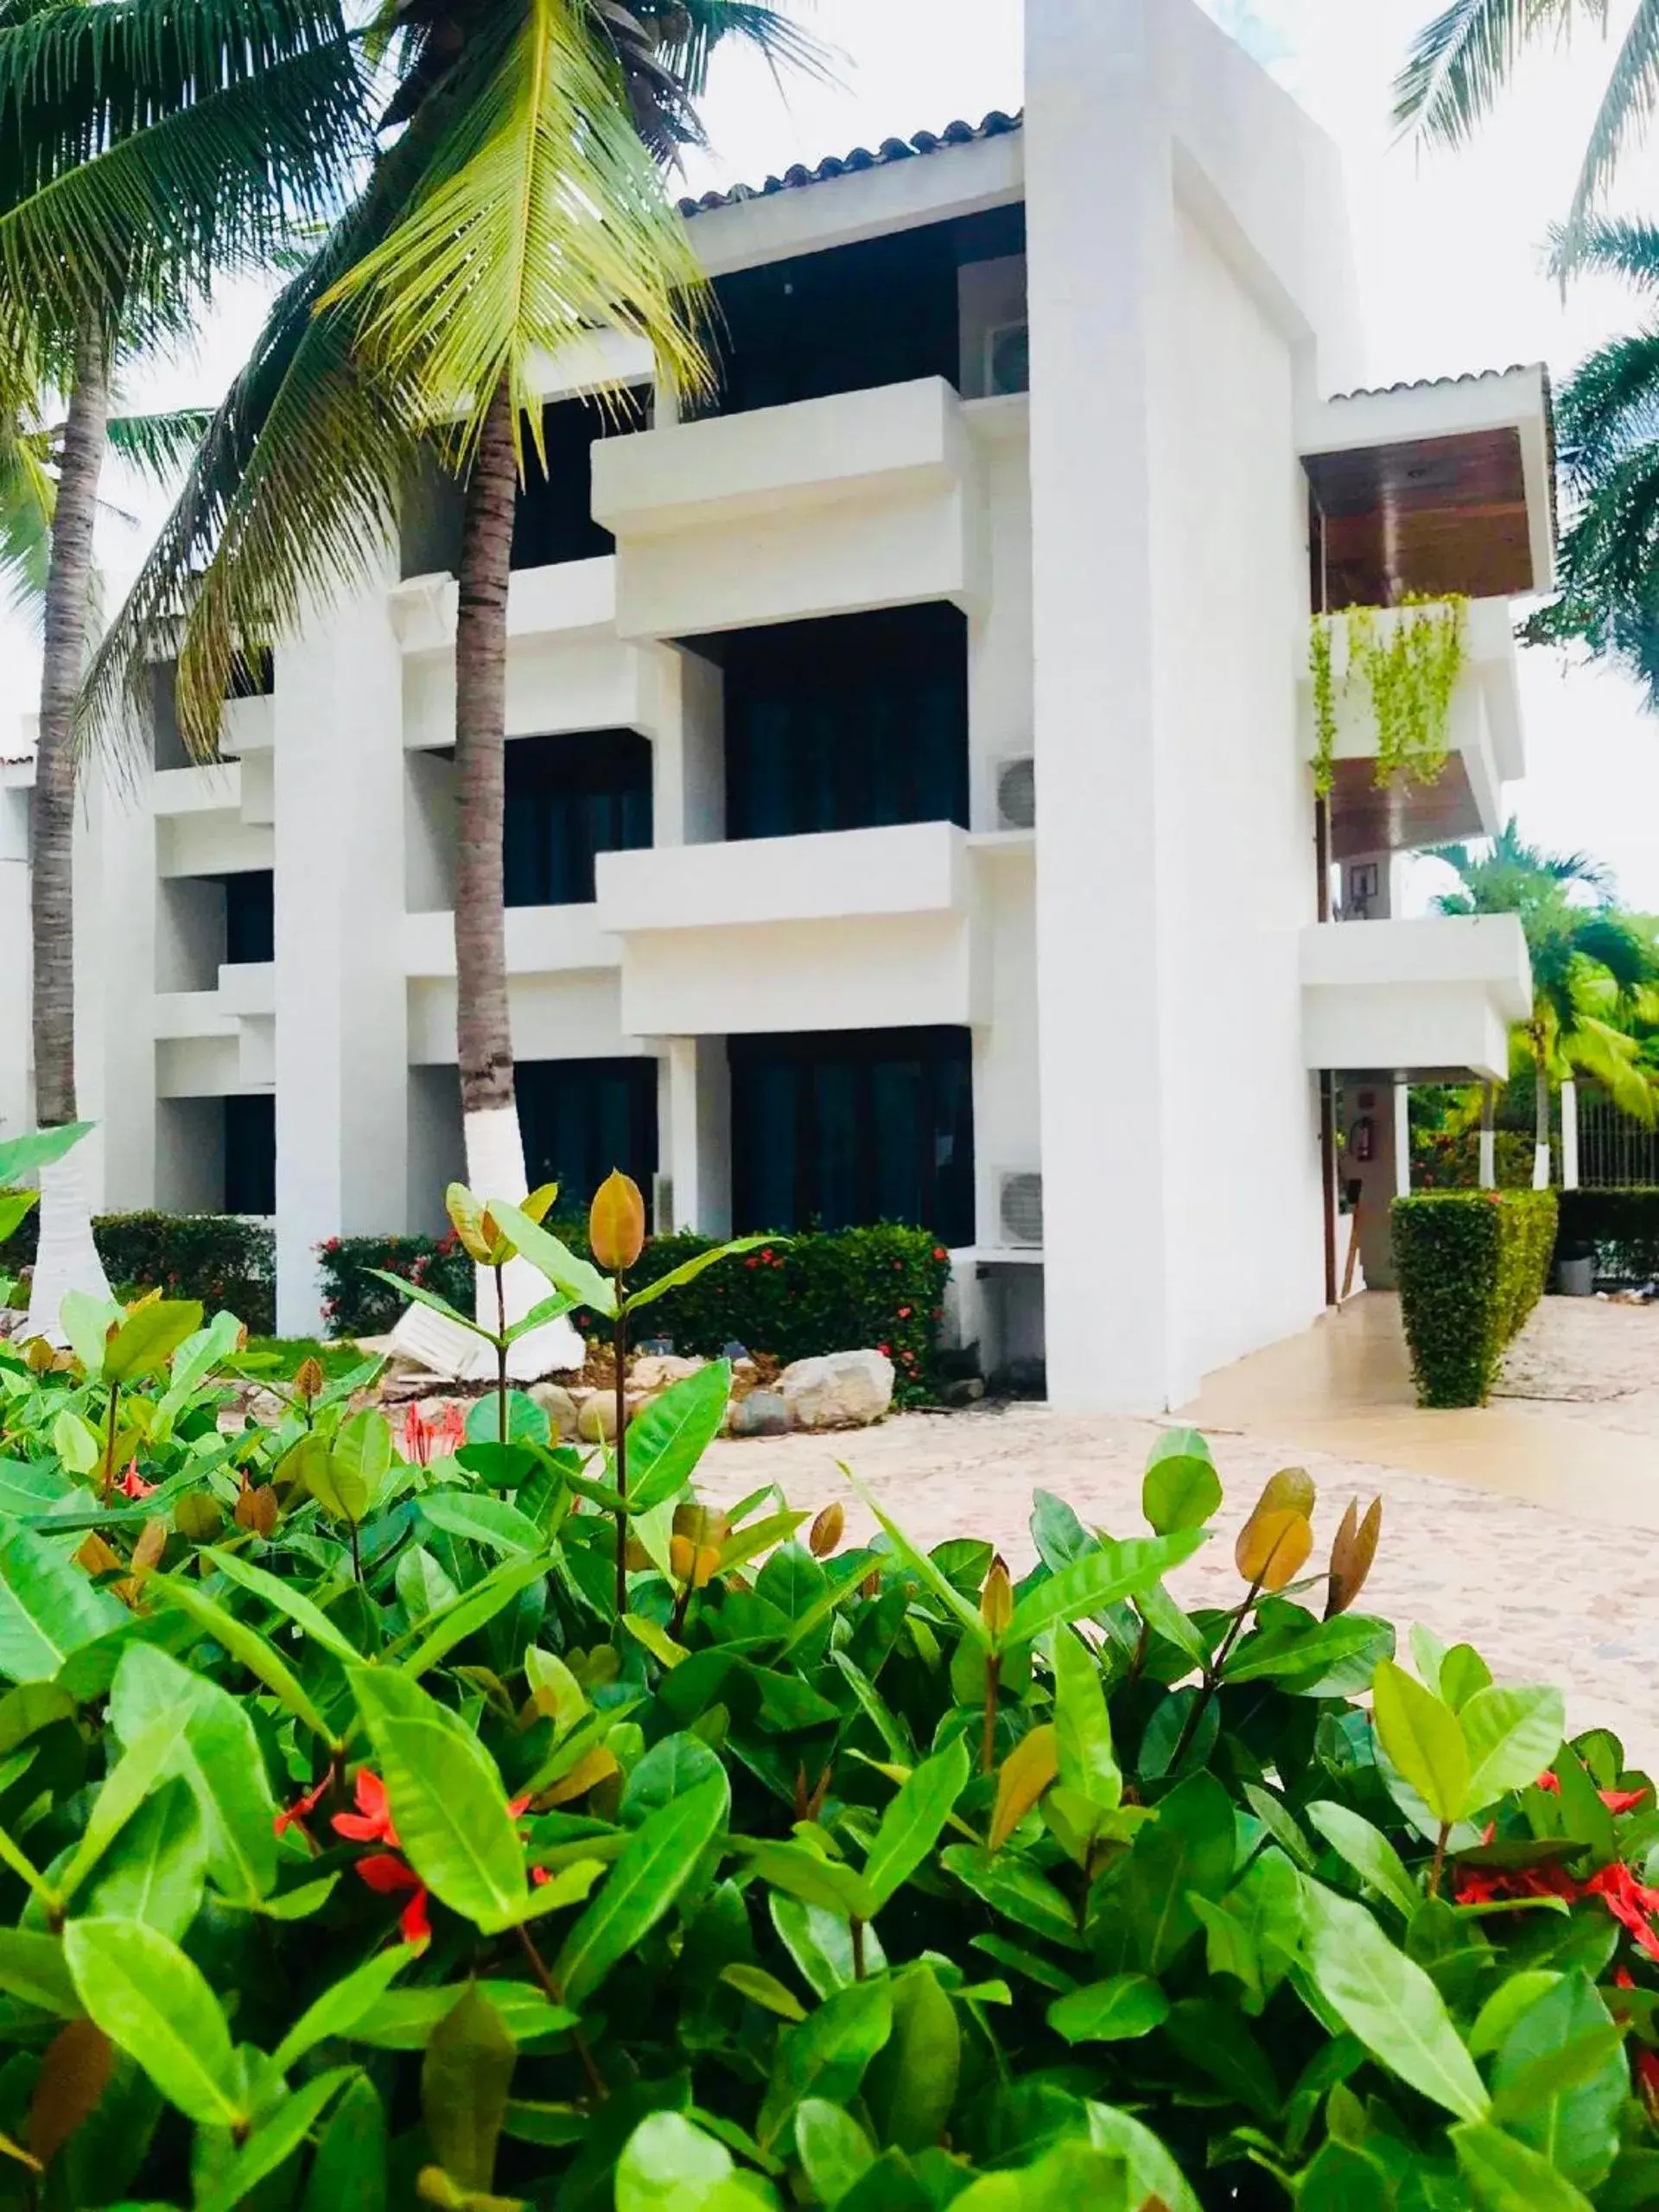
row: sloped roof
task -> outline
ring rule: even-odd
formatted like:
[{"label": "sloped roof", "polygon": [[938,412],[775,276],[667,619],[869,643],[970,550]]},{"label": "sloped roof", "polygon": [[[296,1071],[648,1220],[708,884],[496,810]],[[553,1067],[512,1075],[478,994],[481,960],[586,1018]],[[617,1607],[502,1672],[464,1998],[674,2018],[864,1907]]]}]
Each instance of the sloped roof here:
[{"label": "sloped roof", "polygon": [[781,176],[771,175],[759,187],[739,183],[723,192],[715,191],[679,201],[680,213],[687,217],[795,189],[938,152],[944,149],[1011,134],[1023,129],[1024,113],[992,111],[976,126],[960,119],[950,123],[938,134],[923,130],[910,139],[887,137],[874,152],[860,145],[842,157],[827,156],[813,167],[793,165]]},{"label": "sloped roof", "polygon": [[1452,375],[1399,380],[1387,386],[1360,387],[1344,393],[1332,395],[1332,404],[1368,399],[1405,392],[1446,390],[1504,381],[1512,377],[1535,373],[1541,378],[1547,397],[1550,390],[1549,372],[1545,363],[1522,363]]}]

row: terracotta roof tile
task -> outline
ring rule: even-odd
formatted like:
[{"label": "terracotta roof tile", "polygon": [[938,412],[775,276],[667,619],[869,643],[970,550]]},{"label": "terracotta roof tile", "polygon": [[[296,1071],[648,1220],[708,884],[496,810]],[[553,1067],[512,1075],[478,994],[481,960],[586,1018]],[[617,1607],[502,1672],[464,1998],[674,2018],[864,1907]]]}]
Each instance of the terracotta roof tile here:
[{"label": "terracotta roof tile", "polygon": [[939,133],[923,130],[907,140],[889,137],[873,152],[861,145],[842,157],[828,156],[813,167],[796,163],[781,176],[770,175],[760,188],[739,183],[723,192],[715,191],[679,201],[680,212],[687,217],[795,189],[936,152],[943,149],[1014,133],[1023,128],[1023,112],[990,111],[976,126],[957,119]]}]

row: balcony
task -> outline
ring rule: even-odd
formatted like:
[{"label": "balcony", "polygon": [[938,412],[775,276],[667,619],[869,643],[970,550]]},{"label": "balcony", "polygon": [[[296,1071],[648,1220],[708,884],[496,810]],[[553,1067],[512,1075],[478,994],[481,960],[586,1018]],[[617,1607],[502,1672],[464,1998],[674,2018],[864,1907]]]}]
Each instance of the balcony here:
[{"label": "balcony", "polygon": [[622,947],[622,1028],[632,1035],[695,1035],[827,1030],[967,1022],[976,1018],[970,925],[972,885],[968,836],[950,823],[925,823],[600,855],[597,921]]},{"label": "balcony", "polygon": [[[1503,823],[1502,785],[1523,776],[1526,766],[1511,613],[1507,599],[1471,601],[1465,627],[1464,666],[1452,702],[1446,766],[1433,784],[1404,782],[1379,790],[1373,779],[1379,740],[1370,698],[1362,682],[1346,684],[1344,645],[1338,627],[1335,657],[1337,738],[1334,747],[1335,779],[1332,801],[1332,859],[1496,835]],[[1318,751],[1313,683],[1303,638],[1300,714],[1304,757],[1313,762]],[[1408,617],[1404,610],[1382,608],[1375,613],[1381,632]]]},{"label": "balcony", "polygon": [[[557,906],[508,908],[505,917],[506,959],[509,976],[528,976],[609,969],[620,964],[620,946],[602,933],[596,906],[583,904]],[[404,974],[412,982],[453,980],[456,973],[453,913],[446,911],[409,913],[404,917]]]},{"label": "balcony", "polygon": [[1317,924],[1302,930],[1300,942],[1304,1065],[1310,1069],[1406,1073],[1419,1080],[1507,1079],[1509,1028],[1530,1014],[1532,997],[1529,963],[1520,921],[1511,914]]},{"label": "balcony", "polygon": [[979,599],[982,554],[972,518],[975,457],[961,400],[943,379],[929,378],[606,439],[594,448],[593,515],[617,537],[617,625],[625,637],[681,637],[752,625],[928,601],[948,601],[969,609]]}]

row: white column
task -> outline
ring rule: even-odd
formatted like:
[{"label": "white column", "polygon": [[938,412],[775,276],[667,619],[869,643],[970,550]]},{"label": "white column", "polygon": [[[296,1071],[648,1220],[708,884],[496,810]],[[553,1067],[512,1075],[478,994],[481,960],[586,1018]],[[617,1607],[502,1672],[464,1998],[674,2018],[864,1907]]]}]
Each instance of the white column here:
[{"label": "white column", "polygon": [[0,958],[0,1141],[18,1135],[32,1125],[32,1055],[30,1045],[30,999],[31,983],[29,848],[29,791],[22,770],[0,768],[0,945],[5,949]]},{"label": "white column", "polygon": [[1482,1084],[1482,1117],[1478,1140],[1478,1180],[1480,1188],[1490,1189],[1497,1187],[1493,1087],[1489,1082]]},{"label": "white column", "polygon": [[1156,378],[1157,303],[1175,258],[1170,140],[1150,91],[1152,24],[1148,0],[1031,0],[1027,9],[1027,203],[1032,342],[1031,450],[1037,827],[1036,932],[1046,1240],[1046,1362],[1051,1400],[1069,1410],[1152,1410],[1179,1395],[1184,1378],[1172,1375],[1164,1020],[1181,1018],[1163,988],[1160,923],[1163,824],[1157,755],[1151,391]]},{"label": "white column", "polygon": [[1394,1190],[1396,1196],[1409,1196],[1411,1192],[1411,1151],[1409,1115],[1409,1085],[1403,1077],[1397,1075],[1394,1084],[1394,1146],[1395,1156]]},{"label": "white column", "polygon": [[667,1125],[660,1157],[672,1181],[673,1226],[715,1236],[729,1236],[731,1226],[729,1077],[723,1038],[703,1037],[666,1039]]},{"label": "white column", "polygon": [[1575,1079],[1569,1077],[1563,1081],[1561,1087],[1561,1122],[1562,1187],[1568,1190],[1579,1188],[1580,1180],[1578,1101]]},{"label": "white column", "polygon": [[309,1333],[321,1319],[314,1248],[331,1235],[401,1230],[406,1219],[409,1089],[406,985],[404,971],[404,805],[401,652],[386,609],[386,576],[308,618],[296,640],[276,648],[275,702],[276,1044],[278,1322],[284,1333]]}]

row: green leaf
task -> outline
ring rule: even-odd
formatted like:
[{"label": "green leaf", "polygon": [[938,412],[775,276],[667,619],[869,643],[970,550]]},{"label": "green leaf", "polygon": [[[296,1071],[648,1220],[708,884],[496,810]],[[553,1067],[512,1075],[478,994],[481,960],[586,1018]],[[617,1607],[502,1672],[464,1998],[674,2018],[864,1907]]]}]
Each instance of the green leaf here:
[{"label": "green leaf", "polygon": [[709,1268],[728,1258],[737,1256],[764,1246],[786,1247],[791,1239],[769,1234],[756,1234],[729,1241],[712,1249],[696,1255],[676,1268],[627,1295],[625,1304],[630,1313],[660,1299],[663,1295],[696,1279]]},{"label": "green leaf", "polygon": [[753,2002],[786,2020],[796,2021],[805,2018],[805,2009],[791,1990],[765,1969],[741,1961],[732,1961],[721,1968],[720,1980]]},{"label": "green leaf", "polygon": [[271,2066],[277,2074],[286,2074],[317,2044],[330,2038],[346,2037],[385,1993],[394,1978],[420,1955],[416,1948],[401,1943],[373,1955],[328,1988],[291,2025],[271,2056]]},{"label": "green leaf", "polygon": [[404,1853],[421,1878],[437,1897],[487,1935],[513,1925],[526,1896],[524,1851],[495,1765],[471,1729],[402,1674],[358,1667],[349,1670],[353,1694],[372,1745]]},{"label": "green leaf", "polygon": [[277,1853],[274,1826],[276,1810],[257,1738],[245,1707],[217,1684],[189,1671],[155,1646],[138,1643],[124,1650],[111,1681],[109,1713],[122,1745],[131,1746],[152,1725],[181,1711],[188,1717],[167,1770],[188,1782],[202,1817],[212,1878],[232,1901],[252,1905],[267,1897],[276,1881]]},{"label": "green leaf", "polygon": [[327,1454],[327,1482],[334,1503],[318,1489],[315,1474],[310,1479],[324,1508],[353,1524],[361,1524],[378,1501],[395,1458],[390,1423],[376,1408],[365,1407],[346,1418],[333,1440]]},{"label": "green leaf", "polygon": [[101,1376],[105,1346],[111,1330],[118,1329],[125,1318],[124,1311],[112,1299],[101,1299],[73,1289],[66,1294],[60,1308],[60,1320],[70,1347],[90,1376]]},{"label": "green leaf", "polygon": [[1389,1901],[1409,1920],[1423,1900],[1421,1895],[1389,1839],[1363,1816],[1333,1802],[1318,1801],[1306,1807],[1306,1818],[1319,1833],[1371,1890]]},{"label": "green leaf", "polygon": [[246,2124],[228,2025],[217,1998],[196,1965],[170,1940],[139,1922],[86,1917],[70,1923],[64,1933],[64,1948],[79,1996],[91,2018],[111,2040],[134,2058],[162,2094],[188,2118],[206,2126],[234,2127]]},{"label": "green leaf", "polygon": [[941,1853],[941,1865],[1005,1918],[1071,1951],[1084,1948],[1073,1911],[1063,1894],[1033,1866],[1009,1854],[990,1853],[977,1846],[956,1845]]},{"label": "green leaf", "polygon": [[421,2075],[422,2107],[427,2132],[442,2170],[462,2191],[489,2191],[493,2181],[497,2149],[506,2110],[518,2047],[497,2010],[470,1983],[450,2011],[435,2028],[427,2046]]},{"label": "green leaf", "polygon": [[747,1841],[741,1846],[760,1878],[772,1889],[810,1906],[847,1918],[870,1919],[877,1910],[876,1900],[864,1876],[849,1866],[803,1843],[767,1840],[756,1843]]},{"label": "green leaf", "polygon": [[1510,1688],[1487,1687],[1467,1697],[1457,1716],[1469,1751],[1469,1783],[1460,1816],[1471,1817],[1510,1790],[1526,1787],[1553,1764],[1562,1744],[1565,1723],[1564,1703],[1560,1691],[1538,1685]]},{"label": "green leaf", "polygon": [[552,1555],[542,1551],[531,1557],[516,1557],[504,1561],[463,1593],[458,1593],[435,1614],[416,1626],[426,1631],[401,1662],[401,1669],[411,1681],[417,1678],[461,1643],[479,1631],[549,1571]]},{"label": "green leaf", "polygon": [[613,1283],[591,1264],[573,1254],[556,1237],[510,1202],[492,1198],[487,1209],[518,1252],[538,1269],[557,1291],[594,1314],[609,1319],[618,1312]]},{"label": "green leaf", "polygon": [[614,2186],[615,2212],[702,2212],[728,2203],[734,2208],[744,2200],[731,2195],[728,2188],[737,2169],[727,2148],[677,2112],[661,2111],[648,2114],[629,2137],[617,2164]]},{"label": "green leaf", "polygon": [[1580,1970],[1566,1975],[1522,2012],[1503,2037],[1492,2072],[1493,2117],[1586,2193],[1596,2191],[1610,2173],[1619,2146],[1619,2118],[1630,2094],[1630,2076],[1620,2031],[1587,1975]]},{"label": "green leaf", "polygon": [[891,1986],[885,1980],[856,1982],[831,1996],[802,2023],[785,2029],[779,2037],[772,2074],[755,2130],[762,2149],[771,2147],[804,2098],[816,2096],[833,2103],[850,2102],[871,2061],[887,2041],[893,2024]]},{"label": "green leaf", "polygon": [[93,1122],[78,1122],[35,1130],[0,1143],[0,1184],[11,1184],[64,1156],[68,1151],[94,1128]]},{"label": "green leaf", "polygon": [[347,1664],[359,1662],[363,1656],[313,1599],[292,1584],[251,1563],[233,1551],[215,1547],[203,1547],[200,1554],[227,1578],[278,1610],[338,1659]]},{"label": "green leaf", "polygon": [[104,1351],[104,1374],[111,1381],[125,1384],[159,1371],[175,1351],[202,1326],[203,1309],[199,1302],[158,1300],[141,1306],[124,1322]]},{"label": "green leaf", "polygon": [[1207,1443],[1199,1433],[1189,1428],[1167,1431],[1154,1447],[1142,1483],[1142,1511],[1150,1526],[1160,1535],[1201,1526],[1211,1517],[1222,1502],[1223,1491]]},{"label": "green leaf", "polygon": [[429,1526],[479,1543],[493,1551],[518,1555],[544,1554],[544,1541],[541,1530],[516,1508],[493,1497],[451,1489],[435,1489],[421,1493],[419,1512]]},{"label": "green leaf", "polygon": [[1592,2212],[1590,2200],[1553,2168],[1548,2160],[1496,2126],[1467,2121],[1449,2131],[1459,2168],[1480,2212]]},{"label": "green leaf", "polygon": [[630,1511],[639,1515],[675,1497],[723,1426],[731,1386],[731,1365],[721,1358],[677,1382],[645,1407],[629,1425],[627,1437]]},{"label": "green leaf", "polygon": [[[374,2048],[398,2050],[424,2050],[436,2025],[451,2012],[467,1984],[389,1990],[361,2016],[352,2030],[352,2040]],[[572,2027],[578,2018],[572,2011],[553,2005],[537,1986],[526,1982],[483,1977],[474,1985],[502,2018],[516,2044],[522,2049]]]},{"label": "green leaf", "polygon": [[1491,1672],[1471,1644],[1459,1643],[1445,1651],[1440,1657],[1437,1693],[1454,1711],[1459,1712],[1471,1696],[1491,1684]]},{"label": "green leaf", "polygon": [[22,2003],[66,2018],[79,2017],[84,2010],[77,1993],[60,1940],[27,1929],[0,1927],[0,1989]]},{"label": "green leaf", "polygon": [[1047,2009],[1048,2024],[1068,2044],[1113,2042],[1139,2038],[1161,2025],[1169,2014],[1169,2002],[1160,1983],[1147,1976],[1133,1973],[1117,1975],[1074,1991],[1056,1999]]},{"label": "green leaf", "polygon": [[882,1510],[869,1490],[849,1469],[842,1466],[842,1471],[878,1522],[902,1563],[981,1647],[988,1649],[991,1640],[977,1608],[969,1603],[929,1556],[920,1552]]},{"label": "green leaf", "polygon": [[949,1817],[969,1779],[970,1762],[965,1742],[958,1736],[950,1745],[914,1769],[885,1810],[867,1859],[863,1875],[879,1910],[931,1854]]},{"label": "green leaf", "polygon": [[870,2063],[863,2082],[863,2101],[881,2143],[913,2154],[938,2143],[945,2130],[957,2099],[962,2062],[962,2033],[955,2006],[930,1964],[918,1962],[894,1976],[892,1991],[893,2020],[890,2034]]},{"label": "green leaf", "polygon": [[848,2194],[875,2162],[875,2150],[861,2126],[841,2107],[817,2097],[804,2097],[796,2109],[794,2128],[796,2150],[810,2187],[825,2206],[833,2208]]},{"label": "green leaf", "polygon": [[394,1290],[400,1298],[406,1298],[423,1306],[487,1341],[493,1340],[493,1332],[483,1326],[472,1313],[457,1309],[438,1294],[406,1278],[379,1268],[365,1268],[361,1272],[377,1279]]},{"label": "green leaf", "polygon": [[[852,1943],[850,1926],[845,1911],[811,1904],[773,1889],[767,1897],[767,1908],[774,1929],[804,1980],[818,1998],[826,1998],[859,1979]],[[886,1961],[876,1930],[871,1928],[865,1930],[863,1962],[866,1973],[874,1975],[885,1969]]]},{"label": "green leaf", "polygon": [[1430,1976],[1392,1944],[1366,1907],[1338,1897],[1316,1882],[1304,1880],[1308,1966],[1319,1994],[1378,2063],[1459,2119],[1480,2120],[1490,2109],[1490,2097]]},{"label": "green leaf", "polygon": [[237,2151],[217,2184],[196,2200],[196,2212],[231,2212],[298,2151],[346,2083],[359,2076],[359,2069],[347,2064],[315,2075],[283,2099],[264,2117],[252,2136]]},{"label": "green leaf", "polygon": [[1064,1631],[1056,1635],[1053,1649],[1054,1719],[1061,1784],[1107,1810],[1116,1809],[1122,1801],[1122,1780],[1114,1750],[1109,1713],[1099,1662],[1094,1652],[1076,1635]]},{"label": "green leaf", "polygon": [[202,1906],[207,1866],[206,1836],[201,1817],[188,1783],[181,1777],[168,1783],[144,1802],[110,1847],[86,1898],[86,1913],[95,1916],[139,1920],[175,1941],[181,1941]]},{"label": "green leaf", "polygon": [[86,1573],[73,1561],[12,1520],[0,1518],[0,1677],[19,1683],[50,1681],[73,1652],[131,1619],[125,1607],[114,1597],[94,1589]]},{"label": "green leaf", "polygon": [[1483,2004],[1466,2039],[1471,2056],[1479,2059],[1496,2051],[1519,2016],[1548,1990],[1558,1985],[1563,1978],[1558,1970],[1540,1968],[1518,1971],[1500,1985]]},{"label": "green leaf", "polygon": [[1146,1972],[1160,1976],[1198,1932],[1199,1923],[1190,1900],[1193,1892],[1218,1902],[1230,1882],[1234,1855],[1234,1818],[1226,1792],[1214,1777],[1202,1772],[1185,1780],[1160,1803],[1158,1820],[1138,1832],[1130,1854],[1123,1890],[1133,1955]]},{"label": "green leaf", "polygon": [[1110,1604],[1150,1587],[1198,1549],[1205,1540],[1202,1529],[1186,1529],[1170,1535],[1116,1542],[1109,1541],[1031,1589],[1020,1600],[1001,1641],[1005,1649],[1028,1642],[1049,1630],[1093,1616]]},{"label": "green leaf", "polygon": [[145,1588],[185,1614],[267,1687],[280,1702],[332,1751],[338,1751],[342,1745],[280,1652],[264,1635],[217,1603],[196,1583],[179,1575],[155,1573],[149,1577]]},{"label": "green leaf", "polygon": [[1168,2212],[1204,2212],[1198,2199],[1168,2150],[1156,2135],[1130,2113],[1091,2101],[1087,2107],[1090,2142],[1095,2148],[1122,2159],[1127,2166],[1131,2203],[1144,2207],[1149,2198],[1157,2198]]},{"label": "green leaf", "polygon": [[52,1447],[61,1465],[76,1475],[88,1475],[101,1464],[105,1444],[91,1423],[80,1415],[67,1410],[58,1414],[52,1427]]},{"label": "green leaf", "polygon": [[1075,2212],[1078,2206],[1088,2206],[1090,2212],[1128,2212],[1122,2161],[1079,2139],[1060,2140],[1018,2171],[998,2171],[979,2177],[951,2200],[956,2212]]},{"label": "green leaf", "polygon": [[1373,1716],[1378,1739],[1389,1760],[1423,1801],[1435,1820],[1447,1826],[1462,1818],[1469,1794],[1469,1755],[1457,1715],[1390,1660],[1379,1663],[1373,1682]]},{"label": "green leaf", "polygon": [[548,1414],[526,1392],[511,1388],[506,1394],[506,1437],[499,1435],[501,1409],[498,1392],[493,1391],[474,1401],[466,1415],[465,1432],[468,1444],[520,1445],[547,1446],[552,1433]]},{"label": "green leaf", "polygon": [[387,2131],[384,2108],[372,2083],[359,2073],[343,2088],[319,2140],[299,2212],[386,2212],[387,2171]]},{"label": "green leaf", "polygon": [[724,1771],[699,1783],[653,1814],[631,1835],[601,1890],[565,1939],[552,1971],[556,1984],[569,2002],[578,2006],[599,1986],[613,1967],[632,1952],[671,1908],[696,1872],[701,1857],[724,1827],[729,1804],[729,1789]]},{"label": "green leaf", "polygon": [[57,1885],[60,1897],[67,1903],[170,1765],[188,1724],[188,1709],[176,1709],[154,1719],[116,1760],[93,1801],[79,1841],[63,1870]]}]

